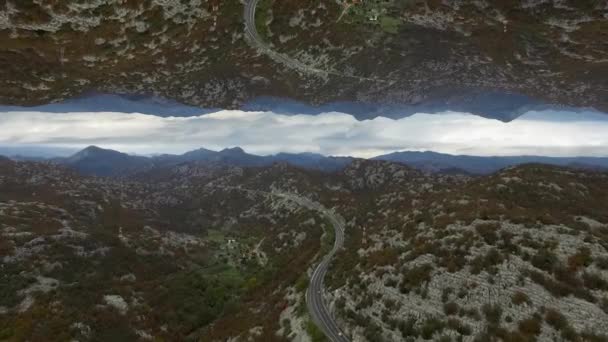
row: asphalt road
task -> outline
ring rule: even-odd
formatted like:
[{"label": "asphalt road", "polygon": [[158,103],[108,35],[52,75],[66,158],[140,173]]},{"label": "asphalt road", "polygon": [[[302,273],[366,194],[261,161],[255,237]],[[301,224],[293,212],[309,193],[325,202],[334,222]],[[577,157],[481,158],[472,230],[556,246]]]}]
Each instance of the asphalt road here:
[{"label": "asphalt road", "polygon": [[333,247],[329,253],[324,256],[322,260],[316,267],[310,279],[310,283],[306,293],[306,302],[309,313],[316,324],[324,333],[329,340],[333,342],[348,342],[349,340],[342,332],[339,328],[335,320],[332,316],[325,303],[322,295],[324,288],[324,278],[327,272],[331,260],[337,251],[343,246],[344,240],[344,225],[341,219],[332,211],[325,208],[318,203],[314,202],[302,197],[291,194],[281,193],[279,196],[292,200],[300,205],[319,212],[328,218],[332,224],[335,231],[335,238]]},{"label": "asphalt road", "polygon": [[312,67],[301,62],[286,55],[273,50],[271,46],[263,40],[257,31],[255,16],[257,6],[260,0],[246,0],[244,8],[245,33],[247,38],[258,50],[266,55],[276,62],[286,65],[289,68],[297,70],[304,73],[315,74],[321,76],[331,75],[364,81],[370,81],[380,83],[385,83],[392,85],[394,81],[345,74],[333,71],[324,70]]},{"label": "asphalt road", "polygon": [[254,44],[259,50],[275,61],[283,64],[292,69],[295,69],[306,73],[323,74],[328,74],[325,71],[308,66],[283,54],[277,52],[272,49],[270,45],[263,40],[257,31],[255,16],[256,10],[259,0],[248,0],[245,4],[244,12],[245,28],[245,33],[250,42]]},{"label": "asphalt road", "polygon": [[332,211],[324,207],[319,203],[310,200],[310,199],[291,193],[269,192],[256,190],[252,190],[240,187],[225,187],[231,189],[264,195],[278,196],[292,201],[303,207],[320,212],[327,217],[333,226],[335,233],[335,238],[333,248],[325,255],[320,263],[316,266],[310,279],[309,286],[306,293],[306,302],[309,313],[315,323],[324,333],[327,338],[332,342],[349,342],[349,340],[339,328],[335,320],[332,316],[325,303],[322,295],[324,287],[324,278],[328,270],[329,265],[336,252],[344,245],[344,224],[341,218]]}]

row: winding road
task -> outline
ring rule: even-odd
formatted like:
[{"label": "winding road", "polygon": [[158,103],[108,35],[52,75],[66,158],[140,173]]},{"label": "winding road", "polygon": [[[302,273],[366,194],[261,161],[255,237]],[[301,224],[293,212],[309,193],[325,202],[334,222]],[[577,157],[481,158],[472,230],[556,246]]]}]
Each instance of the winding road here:
[{"label": "winding road", "polygon": [[331,75],[364,81],[370,81],[380,83],[384,83],[393,84],[395,81],[351,75],[333,71],[319,69],[303,63],[286,55],[273,50],[270,44],[266,43],[259,34],[257,30],[255,16],[257,6],[260,0],[246,0],[243,13],[245,25],[245,30],[246,38],[261,52],[269,57],[276,62],[284,65],[292,69],[305,73],[323,76]]},{"label": "winding road", "polygon": [[306,302],[309,313],[316,324],[324,333],[327,338],[333,342],[348,342],[349,340],[342,332],[339,328],[335,320],[332,316],[325,303],[323,298],[324,278],[332,258],[343,245],[344,241],[344,224],[341,219],[332,211],[324,207],[320,204],[312,201],[306,198],[289,193],[277,193],[278,196],[291,200],[302,206],[322,213],[331,223],[335,231],[335,238],[333,247],[329,253],[324,256],[322,260],[315,268],[310,279],[310,283],[306,293]]},{"label": "winding road", "polygon": [[315,268],[310,279],[309,286],[306,293],[306,302],[309,313],[315,323],[323,332],[328,339],[332,342],[349,342],[349,340],[340,329],[331,314],[323,298],[324,284],[324,278],[327,272],[331,260],[344,243],[344,224],[341,218],[332,211],[326,208],[319,203],[298,195],[292,193],[276,192],[268,192],[257,190],[253,190],[240,187],[226,187],[232,189],[259,194],[275,196],[283,198],[292,201],[301,206],[321,213],[330,221],[333,226],[335,233],[335,238],[333,246],[329,253],[325,255],[320,263]]}]

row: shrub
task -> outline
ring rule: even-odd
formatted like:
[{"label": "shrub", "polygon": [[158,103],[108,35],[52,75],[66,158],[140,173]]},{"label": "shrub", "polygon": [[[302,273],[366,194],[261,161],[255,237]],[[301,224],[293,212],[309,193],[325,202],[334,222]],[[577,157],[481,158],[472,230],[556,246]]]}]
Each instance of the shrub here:
[{"label": "shrub", "polygon": [[582,277],[585,287],[595,290],[604,290],[602,291],[608,290],[608,282],[605,280],[600,276],[598,274],[585,272]]},{"label": "shrub", "polygon": [[470,262],[471,266],[471,274],[479,274],[482,270],[486,270],[487,272],[492,273],[492,266],[500,264],[504,261],[504,258],[496,248],[491,248],[486,254],[485,256],[478,255]]},{"label": "shrub", "polygon": [[457,303],[453,302],[449,302],[449,303],[444,304],[443,310],[444,308],[444,313],[449,316],[457,314],[459,310],[459,306]]},{"label": "shrub", "polygon": [[603,270],[608,270],[608,257],[600,257],[595,260],[597,267]]},{"label": "shrub", "polygon": [[336,299],[336,307],[341,310],[345,308],[346,304],[346,299],[344,297],[340,297]]},{"label": "shrub", "polygon": [[452,340],[452,338],[448,335],[443,335],[436,340],[439,342],[451,342]]},{"label": "shrub", "polygon": [[561,330],[569,327],[569,324],[565,316],[558,311],[554,309],[548,309],[545,315],[545,321],[554,328],[559,331],[561,331]]},{"label": "shrub", "polygon": [[488,245],[495,245],[498,239],[497,230],[500,229],[500,225],[496,223],[483,223],[476,226],[475,229],[477,232],[484,240]]},{"label": "shrub", "polygon": [[455,318],[449,318],[447,322],[447,324],[448,328],[453,330],[457,332],[461,335],[467,336],[471,335],[472,331],[471,327],[466,324]]},{"label": "shrub", "polygon": [[600,307],[607,315],[608,313],[608,296],[607,298],[606,296],[602,298],[600,302]]},{"label": "shrub", "polygon": [[571,270],[575,271],[582,267],[586,267],[590,265],[593,261],[590,249],[586,247],[582,247],[574,254],[568,258],[568,265]]},{"label": "shrub", "polygon": [[569,326],[562,329],[560,334],[563,339],[569,341],[578,341],[580,340],[578,335],[574,329],[571,327]]},{"label": "shrub", "polygon": [[[394,248],[386,248],[370,253],[366,259],[367,265],[378,266],[382,266],[391,265],[397,263],[400,254],[398,250]],[[333,237],[332,240],[333,242]]]},{"label": "shrub", "polygon": [[522,334],[530,336],[535,336],[540,335],[542,322],[540,318],[536,316],[534,316],[527,319],[520,321],[518,325],[518,329]]},{"label": "shrub", "polygon": [[306,326],[306,330],[308,334],[313,342],[322,342],[326,340],[325,337],[324,333],[320,330],[312,320],[308,320]]},{"label": "shrub", "polygon": [[502,315],[503,311],[499,304],[484,304],[482,308],[482,310],[488,323],[496,325],[499,325]]},{"label": "shrub", "polygon": [[387,278],[385,282],[385,286],[394,288],[398,285],[398,281],[394,278]]},{"label": "shrub", "polygon": [[414,338],[419,336],[419,331],[415,328],[416,323],[416,319],[414,318],[408,318],[408,319],[404,321],[400,321],[398,325],[398,328],[404,338],[409,337],[414,337]]},{"label": "shrub", "polygon": [[445,323],[442,321],[434,317],[430,318],[429,318],[424,321],[421,327],[421,336],[425,339],[431,339],[435,334],[439,333],[445,329]]},{"label": "shrub", "polygon": [[458,298],[462,299],[467,296],[468,292],[469,291],[465,288],[463,287],[461,288],[460,288],[457,294]]},{"label": "shrub", "polygon": [[513,240],[514,234],[506,231],[501,231],[500,236],[502,240],[502,241],[498,246],[501,250],[507,253],[507,255],[516,255],[520,254],[520,248],[517,244],[513,243]]},{"label": "shrub", "polygon": [[604,342],[608,340],[608,336],[607,336],[603,334],[598,334],[594,332],[590,331],[585,331],[580,334],[582,339],[585,341],[592,342]]},{"label": "shrub", "polygon": [[462,308],[460,311],[462,316],[463,315],[473,319],[477,321],[481,320],[481,316],[478,311],[477,308],[473,307],[471,308]]},{"label": "shrub", "polygon": [[422,265],[416,266],[411,269],[404,268],[403,273],[403,279],[399,286],[401,293],[409,293],[411,290],[419,288],[423,283],[430,281],[433,268],[430,264],[426,264]]},{"label": "shrub", "polygon": [[[382,334],[382,328],[380,328],[377,324],[373,323],[366,325],[365,333],[364,334],[368,341],[373,342],[381,342],[383,341]],[[326,341],[325,337],[322,341]]]},{"label": "shrub", "polygon": [[532,257],[531,262],[534,267],[550,272],[552,271],[554,266],[558,263],[558,258],[555,254],[548,250],[544,248],[538,250],[536,254]]},{"label": "shrub", "polygon": [[295,288],[297,292],[303,292],[308,288],[309,280],[308,275],[304,273],[298,278],[298,279],[295,285]]},{"label": "shrub", "polygon": [[532,280],[542,286],[554,296],[559,297],[564,297],[572,294],[577,297],[593,303],[595,299],[591,293],[587,289],[583,287],[580,281],[576,277],[574,273],[560,267],[555,270],[555,276],[558,281],[546,276],[539,272],[530,270],[528,274]]},{"label": "shrub", "polygon": [[390,310],[394,308],[395,308],[395,304],[396,304],[395,300],[391,299],[385,299],[384,301],[384,305],[386,309]]},{"label": "shrub", "polygon": [[444,303],[448,301],[449,299],[450,294],[453,292],[453,288],[449,287],[447,287],[442,289],[442,302]]},{"label": "shrub", "polygon": [[518,291],[514,293],[511,298],[513,304],[517,305],[521,305],[525,303],[528,304],[530,303],[530,299],[529,299],[528,295],[521,291]]}]

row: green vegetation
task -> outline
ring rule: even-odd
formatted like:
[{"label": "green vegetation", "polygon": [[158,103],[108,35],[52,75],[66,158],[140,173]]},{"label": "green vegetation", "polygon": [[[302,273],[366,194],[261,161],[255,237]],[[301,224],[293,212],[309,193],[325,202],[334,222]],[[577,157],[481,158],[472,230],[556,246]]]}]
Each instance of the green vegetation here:
[{"label": "green vegetation", "polygon": [[425,339],[431,339],[434,335],[439,333],[444,330],[446,326],[445,322],[433,317],[429,317],[422,324],[420,330],[421,336]]},{"label": "green vegetation", "polygon": [[459,310],[459,306],[457,303],[453,302],[449,302],[449,303],[444,304],[444,313],[449,316],[449,315],[453,315],[457,314]]},{"label": "green vegetation", "polygon": [[17,294],[18,291],[25,288],[35,280],[29,277],[22,277],[19,273],[24,269],[16,264],[3,264],[2,272],[0,272],[0,306],[11,307],[17,304],[21,301],[22,297]]},{"label": "green vegetation", "polygon": [[383,16],[379,18],[379,22],[381,27],[384,31],[389,33],[394,34],[398,33],[399,29],[402,24],[401,20],[397,18],[387,16]]},{"label": "green vegetation", "polygon": [[504,259],[501,253],[496,248],[492,248],[484,255],[479,255],[474,258],[470,263],[471,271],[472,274],[478,274],[484,270],[491,274],[495,274],[497,271],[495,266],[502,263]]},{"label": "green vegetation", "polygon": [[321,245],[321,249],[320,253],[324,255],[325,254],[329,252],[333,247],[335,240],[335,229],[331,222],[331,221],[327,220],[327,219],[323,221],[324,232],[322,241]]},{"label": "green vegetation", "polygon": [[423,264],[410,268],[404,267],[402,271],[403,275],[403,279],[399,285],[399,288],[402,293],[408,293],[413,290],[418,289],[421,285],[430,281],[431,277],[431,273],[433,269],[433,266],[429,264]]},{"label": "green vegetation", "polygon": [[545,319],[547,323],[553,327],[555,329],[559,331],[569,328],[569,324],[565,316],[560,312],[554,309],[548,309],[545,315]]},{"label": "green vegetation", "polygon": [[531,317],[523,320],[518,323],[518,328],[519,332],[525,336],[529,336],[530,337],[539,335],[541,331],[542,320],[540,316],[536,315]]},{"label": "green vegetation", "polygon": [[571,270],[576,271],[582,267],[588,267],[593,261],[589,248],[583,247],[578,250],[576,254],[573,255],[568,258],[568,264]]},{"label": "green vegetation", "polygon": [[310,318],[306,322],[306,330],[312,341],[313,342],[326,342],[327,340],[324,334]]},{"label": "green vegetation", "polygon": [[218,243],[224,243],[224,242],[226,238],[224,233],[219,230],[209,229],[207,232],[207,239],[212,242]]},{"label": "green vegetation", "polygon": [[482,308],[482,310],[485,316],[487,322],[492,325],[498,325],[500,324],[503,312],[502,308],[497,304],[485,304]]},{"label": "green vegetation", "polygon": [[243,280],[234,269],[227,268],[215,274],[199,271],[180,272],[172,277],[166,286],[160,290],[155,300],[158,307],[169,306],[167,311],[169,314],[167,318],[169,323],[178,326],[183,326],[185,331],[190,332],[211,322],[230,305],[236,305],[236,300],[240,291]]},{"label": "green vegetation", "polygon": [[608,270],[608,257],[600,257],[595,260],[597,267],[603,270]]},{"label": "green vegetation", "polygon": [[457,332],[461,335],[466,336],[468,336],[472,334],[472,329],[470,326],[455,318],[449,318],[447,324],[448,328]]},{"label": "green vegetation", "polygon": [[298,279],[295,285],[295,287],[296,291],[300,292],[304,292],[308,288],[309,282],[310,281],[308,275],[305,273],[298,278]]},{"label": "green vegetation", "polygon": [[519,291],[518,291],[513,294],[511,299],[513,304],[517,305],[521,305],[525,303],[527,304],[531,303],[529,298],[528,295],[523,292]]},{"label": "green vegetation", "polygon": [[274,0],[259,0],[255,15],[255,21],[257,32],[263,37],[261,38],[266,38],[268,32],[268,28],[267,23],[270,18],[270,12],[272,11],[272,7],[274,3]]}]

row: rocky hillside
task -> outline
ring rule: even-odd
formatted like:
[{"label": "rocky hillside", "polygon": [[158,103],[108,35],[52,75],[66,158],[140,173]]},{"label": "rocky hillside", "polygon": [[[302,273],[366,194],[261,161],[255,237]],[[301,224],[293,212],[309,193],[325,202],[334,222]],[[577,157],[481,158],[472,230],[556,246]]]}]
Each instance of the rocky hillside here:
[{"label": "rocky hillside", "polygon": [[[265,173],[234,168],[202,168],[183,166],[140,176],[136,179],[119,181],[84,178],[51,164],[17,163],[2,159],[0,163],[0,330],[1,341],[127,341],[222,340],[227,337],[254,338],[265,341],[286,340],[275,332],[282,329],[284,308],[302,306],[302,293],[295,288],[322,245],[321,238],[325,225],[316,213],[269,194],[239,190],[234,184],[247,185],[248,189],[269,188],[261,179]],[[306,324],[306,318],[293,315],[294,324]],[[290,175],[286,170],[268,169],[273,178],[279,172]]]},{"label": "rocky hillside", "polygon": [[[608,110],[608,45],[608,5],[602,1],[557,0],[479,1],[394,0],[384,1],[209,0],[99,0],[93,1],[7,0],[0,3],[0,102],[6,104],[38,104],[79,95],[90,91],[160,95],[190,104],[209,107],[237,107],[247,100],[262,95],[289,97],[315,104],[336,100],[348,100],[413,104],[441,101],[460,106],[476,99],[485,92],[520,93],[549,102]],[[255,29],[265,45],[245,39],[244,3],[256,3]]]},{"label": "rocky hillside", "polygon": [[608,174],[537,165],[517,166],[491,175],[473,178],[461,175],[428,174],[391,162],[356,160],[339,172],[327,173],[278,164],[259,167],[238,167],[215,164],[185,163],[176,166],[154,167],[122,179],[85,177],[53,164],[0,160],[0,340],[81,340],[322,341],[322,335],[308,316],[304,299],[313,264],[333,243],[331,224],[322,216],[276,194],[289,192],[332,209],[346,221],[344,248],[337,253],[327,273],[323,295],[344,334],[354,341],[464,340],[469,341],[608,341],[608,298]]},{"label": "rocky hillside", "polygon": [[[608,175],[604,173],[588,173],[538,165],[528,165],[505,170],[491,176],[468,180],[452,185],[441,184],[418,176],[403,184],[390,183],[390,188],[370,196],[371,191],[361,195],[356,202],[366,201],[366,208],[352,207],[349,215],[347,244],[330,273],[328,297],[345,330],[350,332],[353,341],[439,340],[444,341],[608,341],[608,297],[608,212],[605,206]],[[363,180],[379,179],[395,173],[388,168],[365,166]],[[341,211],[349,211],[346,205]]]}]

